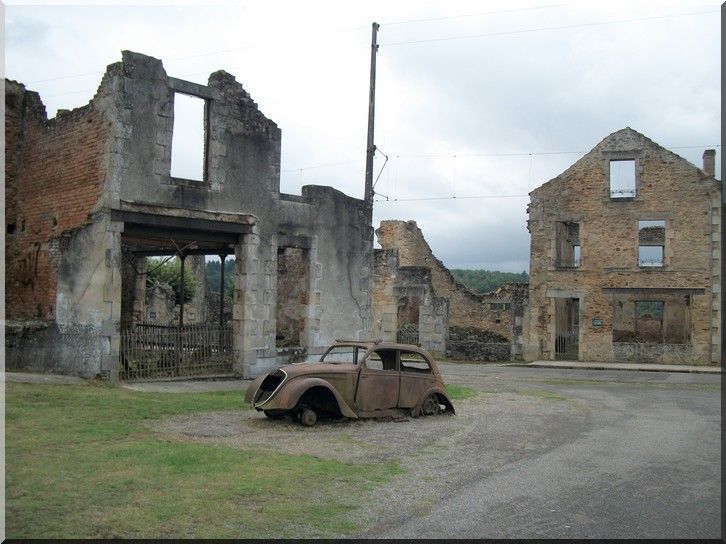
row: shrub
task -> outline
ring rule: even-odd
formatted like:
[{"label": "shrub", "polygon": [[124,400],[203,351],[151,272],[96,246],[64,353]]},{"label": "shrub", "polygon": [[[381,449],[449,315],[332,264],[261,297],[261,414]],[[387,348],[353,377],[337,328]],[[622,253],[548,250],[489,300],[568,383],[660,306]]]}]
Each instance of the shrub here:
[{"label": "shrub", "polygon": [[[181,288],[181,261],[177,258],[172,259],[165,262],[160,259],[151,258],[147,260],[147,272],[146,276],[147,286],[151,286],[155,283],[166,283],[171,286],[175,294],[175,304],[181,304],[180,290]],[[194,277],[189,269],[185,267],[184,282],[184,303],[192,302],[199,281]]]}]

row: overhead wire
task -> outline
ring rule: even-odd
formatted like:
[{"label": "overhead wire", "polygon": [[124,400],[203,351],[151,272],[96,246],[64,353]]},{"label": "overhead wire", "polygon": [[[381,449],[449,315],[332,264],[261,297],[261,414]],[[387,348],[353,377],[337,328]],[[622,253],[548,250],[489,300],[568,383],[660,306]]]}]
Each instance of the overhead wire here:
[{"label": "overhead wire", "polygon": [[[574,154],[583,155],[589,152],[589,150],[583,150],[581,151],[554,151],[532,152],[481,153],[457,153],[435,154],[410,154],[390,153],[387,155],[398,159],[403,158],[443,158],[494,157],[545,156]],[[316,169],[358,163],[362,161],[356,160],[316,164],[307,166],[288,168],[281,170],[282,173],[295,172],[302,170]],[[665,145],[665,148],[670,150],[679,149],[719,148],[722,144],[706,144],[702,145],[672,146]]]},{"label": "overhead wire", "polygon": [[720,12],[716,10],[704,11],[655,16],[604,21],[547,27],[506,31],[490,33],[467,35],[454,36],[395,42],[381,43],[380,47],[389,47],[405,45],[428,43],[448,41],[464,39],[471,39],[511,35],[554,30],[563,30],[575,28],[579,28],[640,21],[673,18],[695,15],[718,13]]}]

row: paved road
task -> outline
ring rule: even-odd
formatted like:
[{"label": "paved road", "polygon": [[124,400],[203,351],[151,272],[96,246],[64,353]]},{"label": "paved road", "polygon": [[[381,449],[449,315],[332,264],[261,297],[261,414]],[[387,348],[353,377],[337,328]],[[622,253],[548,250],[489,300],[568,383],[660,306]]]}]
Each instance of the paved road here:
[{"label": "paved road", "polygon": [[512,446],[525,452],[497,470],[481,470],[430,509],[400,519],[382,530],[363,536],[398,538],[721,538],[720,464],[720,375],[645,372],[543,369],[465,364],[442,364],[446,381],[492,392],[540,391],[567,399],[585,413],[585,417],[555,423],[561,441],[542,449],[520,444]]}]

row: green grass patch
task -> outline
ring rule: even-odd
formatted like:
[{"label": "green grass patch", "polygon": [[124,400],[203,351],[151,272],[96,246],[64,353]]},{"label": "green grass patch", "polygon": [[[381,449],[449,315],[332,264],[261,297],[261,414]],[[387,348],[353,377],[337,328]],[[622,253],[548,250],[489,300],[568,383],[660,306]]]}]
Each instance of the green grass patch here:
[{"label": "green grass patch", "polygon": [[445,388],[446,388],[447,393],[452,400],[462,400],[474,397],[478,395],[477,391],[469,387],[446,384]]},{"label": "green grass patch", "polygon": [[557,401],[564,401],[568,398],[555,392],[539,389],[527,389],[516,392],[519,394],[536,397],[548,400]]},{"label": "green grass patch", "polygon": [[286,455],[166,439],[147,430],[144,420],[198,412],[246,409],[239,391],[204,393],[141,393],[113,387],[57,386],[7,383],[6,388],[6,534],[12,538],[100,538],[169,537],[182,538],[323,537],[347,534],[355,530],[354,514],[360,493],[379,485],[402,470],[395,464],[353,464],[321,459],[304,455]]}]

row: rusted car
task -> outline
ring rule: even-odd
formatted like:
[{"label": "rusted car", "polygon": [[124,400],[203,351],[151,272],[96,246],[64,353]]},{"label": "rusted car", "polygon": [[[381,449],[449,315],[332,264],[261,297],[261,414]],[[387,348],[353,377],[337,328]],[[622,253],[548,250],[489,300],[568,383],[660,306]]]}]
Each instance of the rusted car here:
[{"label": "rusted car", "polygon": [[338,341],[327,349],[318,362],[293,363],[259,377],[252,382],[246,392],[245,401],[270,418],[278,418],[288,415],[300,420],[303,425],[312,426],[321,418],[362,418],[406,415],[425,416],[447,413],[455,414],[454,406],[446,392],[441,375],[433,358],[427,351],[417,346],[393,343],[350,341]]}]

